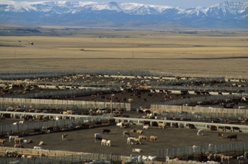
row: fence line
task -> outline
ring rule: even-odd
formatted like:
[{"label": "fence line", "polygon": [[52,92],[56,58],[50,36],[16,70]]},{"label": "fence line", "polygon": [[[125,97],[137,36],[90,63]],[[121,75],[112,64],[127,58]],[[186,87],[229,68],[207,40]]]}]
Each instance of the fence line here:
[{"label": "fence line", "polygon": [[9,132],[15,133],[19,133],[21,132],[26,133],[34,131],[34,129],[39,129],[42,131],[43,128],[65,128],[71,130],[76,127],[78,126],[82,126],[82,124],[87,123],[90,125],[95,124],[95,122],[101,121],[104,123],[109,123],[108,120],[114,117],[110,116],[110,117],[106,115],[107,116],[84,116],[78,117],[74,119],[62,119],[55,121],[37,122],[25,122],[24,124],[20,124],[12,125],[14,124],[2,125],[0,127],[0,131],[1,135],[7,135],[11,133]]},{"label": "fence line", "polygon": [[[244,154],[244,152],[248,150],[248,142],[243,142],[245,143],[232,143],[217,145],[212,145],[192,146],[186,147],[170,148],[166,149],[166,156],[173,157],[183,156],[198,155],[202,153],[204,154],[208,152],[209,153],[220,153],[226,155],[240,155]],[[160,152],[159,150],[158,152]]]},{"label": "fence line", "polygon": [[139,75],[146,76],[163,76],[161,75],[168,76],[172,76],[171,74],[165,73],[160,73],[147,71],[135,70],[66,70],[58,71],[52,70],[50,71],[1,71],[0,74],[0,79],[7,79],[24,78],[28,78],[47,77],[56,77],[66,75],[84,74],[97,75],[95,74],[108,75],[128,75],[135,76]]},{"label": "fence line", "polygon": [[210,96],[206,96],[194,98],[186,98],[182,99],[174,100],[163,102],[162,102],[151,104],[152,107],[159,105],[181,105],[185,104],[196,103],[198,101],[205,101],[203,102],[212,101],[218,101],[228,99],[239,99],[239,98],[247,96],[247,94],[243,94],[240,93],[233,95],[226,95]]},{"label": "fence line", "polygon": [[151,104],[150,110],[153,111],[157,111],[161,113],[164,112],[169,112],[167,115],[171,117],[171,116],[179,118],[183,117],[184,118],[190,118],[193,120],[210,119],[210,120],[218,118],[238,119],[247,119],[248,117],[248,109],[237,109],[221,108],[201,107],[178,106],[172,105],[165,105]]},{"label": "fence line", "polygon": [[13,106],[17,106],[15,105],[22,106],[28,108],[35,108],[33,107],[40,108],[44,108],[44,107],[48,108],[65,109],[69,108],[73,109],[77,108],[77,109],[96,108],[109,108],[109,109],[113,108],[129,110],[131,109],[131,104],[129,103],[108,102],[103,102],[87,101],[83,101],[63,100],[57,100],[37,99],[31,99],[13,98],[0,98],[0,102],[2,106],[10,105]]},{"label": "fence line", "polygon": [[206,86],[171,86],[167,85],[169,86],[164,86],[161,84],[157,85],[151,85],[151,88],[149,89],[160,90],[172,90],[189,91],[198,91],[202,92],[217,91],[222,92],[223,95],[223,93],[232,92],[236,92],[240,90],[246,92],[244,91],[248,91],[248,87],[222,87]]},{"label": "fence line", "polygon": [[[31,164],[44,164],[53,163],[58,164],[79,163],[84,163],[94,161],[100,161],[104,164],[111,164],[111,161],[116,161],[117,159],[121,160],[129,157],[123,156],[119,156],[118,158],[111,153],[101,153],[103,154],[93,153],[74,152],[68,151],[49,150],[41,149],[42,150],[23,148],[22,149],[7,147],[0,147],[0,150],[1,154],[5,154],[6,151],[14,151],[18,154],[30,155],[34,157],[32,158],[1,158],[1,163],[15,163],[15,161],[19,161],[19,163],[26,164],[24,163]],[[41,156],[42,154],[46,156]]]},{"label": "fence line", "polygon": [[197,107],[181,106],[169,105],[165,105],[151,104],[151,105],[150,109],[154,110],[155,109],[158,111],[162,112],[164,111],[177,112],[181,112],[198,113],[203,113],[207,114],[212,113],[218,113],[220,114],[231,113],[233,114],[238,113],[247,115],[248,113],[248,109],[238,109],[220,108],[202,107]]},{"label": "fence line", "polygon": [[[94,74],[111,75],[121,75],[140,76],[160,76],[173,77],[172,73],[163,72],[155,71],[132,70],[63,70],[59,71],[57,70],[41,71],[35,70],[33,71],[0,71],[0,79],[14,79],[21,78],[23,79],[28,78],[47,77],[56,77],[66,75],[85,74],[89,74],[96,75]],[[214,75],[209,75],[201,74],[203,75],[195,74],[177,74],[174,76],[185,77],[201,77],[199,76],[206,77],[214,77]],[[231,78],[236,80],[239,79],[246,79],[248,78],[247,74],[246,76],[242,76],[234,77],[228,76],[225,78]],[[221,77],[223,76],[219,76],[217,77]]]},{"label": "fence line", "polygon": [[64,96],[68,95],[73,96],[82,96],[87,95],[94,94],[98,92],[102,92],[111,93],[111,91],[118,91],[121,89],[118,87],[111,87],[107,88],[96,88],[86,89],[74,90],[58,91],[54,91],[38,93],[33,93],[18,95],[12,95],[8,97],[11,98],[36,98],[40,97],[55,96]]},{"label": "fence line", "polygon": [[161,80],[170,79],[166,77],[162,77],[159,79],[163,79],[156,82],[151,82],[151,85],[174,85],[179,84],[196,83],[201,83],[218,82],[225,82],[225,78],[221,77],[204,78],[193,78],[189,79],[191,78],[186,78],[187,76],[182,77],[184,78],[178,77],[180,78],[172,78],[172,80],[168,81],[163,81]]},{"label": "fence line", "polygon": [[[193,121],[204,121],[209,122],[220,119],[219,121],[221,122],[225,122],[227,119],[234,120],[246,120],[248,117],[248,115],[244,113],[201,113],[195,112],[197,113],[192,112],[192,113],[189,111],[184,111],[186,112],[175,110],[177,111],[168,111],[168,113],[164,113],[156,118],[168,119],[172,119],[174,118],[179,119],[177,118],[185,120],[190,119]],[[161,112],[165,110],[158,111],[160,110],[153,110],[156,111]]]}]

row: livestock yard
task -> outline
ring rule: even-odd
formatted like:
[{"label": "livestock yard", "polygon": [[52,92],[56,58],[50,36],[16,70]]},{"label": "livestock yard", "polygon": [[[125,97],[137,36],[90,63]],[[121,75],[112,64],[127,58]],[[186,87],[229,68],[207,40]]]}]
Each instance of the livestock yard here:
[{"label": "livestock yard", "polygon": [[248,58],[247,31],[200,31],[196,32],[160,31],[120,31],[78,30],[73,32],[71,36],[50,37],[42,36],[29,36],[1,37],[0,43],[2,47],[0,64],[0,112],[1,116],[0,125],[1,138],[0,159],[3,163],[18,161],[22,163],[78,163],[100,161],[123,163],[135,162],[144,163],[161,163],[170,158],[169,163],[183,163],[187,161],[195,163],[210,161],[229,163],[242,162],[247,164],[248,136],[248,80],[247,71]]}]

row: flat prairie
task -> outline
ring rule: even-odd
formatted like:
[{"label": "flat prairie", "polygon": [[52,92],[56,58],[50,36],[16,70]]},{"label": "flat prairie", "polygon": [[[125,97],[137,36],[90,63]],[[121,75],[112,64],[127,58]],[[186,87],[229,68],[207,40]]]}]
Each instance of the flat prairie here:
[{"label": "flat prairie", "polygon": [[[176,75],[214,76],[242,77],[247,78],[248,74],[248,30],[218,30],[214,31],[210,30],[196,31],[157,31],[103,30],[77,30],[71,32],[71,35],[49,36],[0,36],[0,70],[4,71],[19,70],[90,70],[144,70],[164,72]],[[33,41],[33,45],[29,44]]]}]

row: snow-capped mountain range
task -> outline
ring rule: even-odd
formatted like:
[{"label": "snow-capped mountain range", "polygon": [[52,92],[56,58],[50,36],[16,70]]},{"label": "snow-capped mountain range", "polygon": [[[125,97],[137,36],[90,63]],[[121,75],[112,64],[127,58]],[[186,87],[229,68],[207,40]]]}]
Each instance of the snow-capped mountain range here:
[{"label": "snow-capped mountain range", "polygon": [[104,3],[80,1],[70,2],[72,1],[30,2],[17,2],[6,0],[0,0],[0,22],[7,23],[14,23],[36,25],[84,25],[95,22],[114,22],[118,23],[131,22],[146,22],[150,23],[163,22],[176,22],[195,27],[199,27],[244,28],[248,28],[248,2],[242,2],[228,1],[205,8],[199,7],[185,9],[177,7],[152,5],[148,5],[135,3],[118,3],[114,2]]}]

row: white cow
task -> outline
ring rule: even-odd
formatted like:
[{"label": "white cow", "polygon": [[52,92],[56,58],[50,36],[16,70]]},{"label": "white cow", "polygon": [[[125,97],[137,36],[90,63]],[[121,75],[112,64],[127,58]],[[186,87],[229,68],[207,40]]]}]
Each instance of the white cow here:
[{"label": "white cow", "polygon": [[127,140],[127,144],[141,144],[140,139],[132,137],[128,137]]},{"label": "white cow", "polygon": [[148,129],[149,127],[149,125],[145,125],[144,124],[143,129]]},{"label": "white cow", "polygon": [[24,121],[19,121],[19,124],[24,124]]},{"label": "white cow", "polygon": [[222,162],[224,161],[222,160],[227,160],[229,164],[230,159],[232,159],[234,157],[232,156],[227,156],[223,155],[221,158]]},{"label": "white cow", "polygon": [[136,152],[141,153],[142,150],[137,148],[135,148],[131,150],[133,151],[131,152]]},{"label": "white cow", "polygon": [[38,146],[34,146],[33,150],[34,149],[42,149],[42,147]]},{"label": "white cow", "polygon": [[122,122],[118,123],[115,125],[121,127],[122,126]]},{"label": "white cow", "polygon": [[148,156],[148,160],[153,161],[157,160],[156,159],[156,156]]},{"label": "white cow", "polygon": [[244,155],[240,155],[242,156],[237,156],[237,161],[238,159],[239,163],[244,163]]},{"label": "white cow", "polygon": [[127,140],[127,144],[133,144],[135,142],[133,137],[128,137]]},{"label": "white cow", "polygon": [[20,137],[18,136],[9,136],[9,142],[10,142],[16,138]]},{"label": "white cow", "polygon": [[199,129],[201,130],[198,130],[197,135],[200,136],[198,135],[203,135],[204,133],[203,134],[203,129]]},{"label": "white cow", "polygon": [[66,140],[66,139],[68,135],[66,134],[62,134],[62,140]]},{"label": "white cow", "polygon": [[107,140],[106,142],[106,146],[111,146],[111,140]]},{"label": "white cow", "polygon": [[107,140],[106,139],[102,139],[101,141],[101,145],[104,145],[105,147]]},{"label": "white cow", "polygon": [[16,156],[17,155],[17,151],[13,150],[7,150],[6,149],[5,154],[7,157],[12,156]]},{"label": "white cow", "polygon": [[143,162],[148,160],[148,156],[143,155],[142,158],[142,160]]}]

